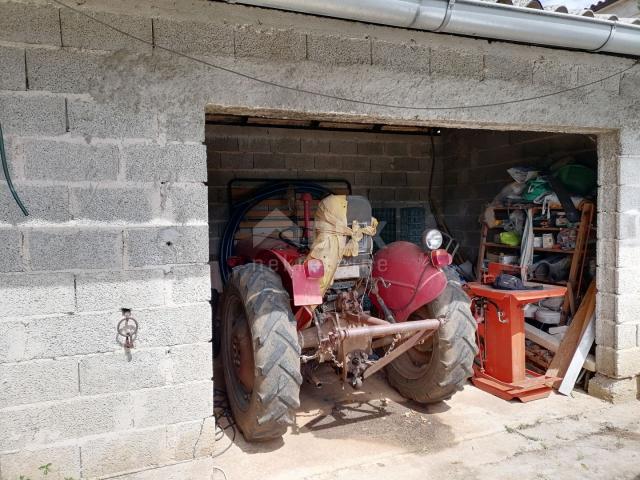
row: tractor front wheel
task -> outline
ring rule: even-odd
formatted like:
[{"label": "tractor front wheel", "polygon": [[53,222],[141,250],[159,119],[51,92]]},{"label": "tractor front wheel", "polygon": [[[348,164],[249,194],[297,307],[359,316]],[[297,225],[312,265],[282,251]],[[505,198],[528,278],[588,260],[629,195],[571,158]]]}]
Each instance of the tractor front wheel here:
[{"label": "tractor front wheel", "polygon": [[252,263],[234,268],[225,290],[221,314],[222,340],[221,348],[226,389],[235,421],[247,441],[265,441],[282,436],[295,419],[295,411],[299,406],[299,393],[302,380],[299,361],[300,349],[297,339],[296,324],[290,308],[289,297],[282,285],[280,277],[272,270],[262,265]]},{"label": "tractor front wheel", "polygon": [[390,363],[386,369],[388,381],[401,395],[421,403],[433,403],[448,399],[457,391],[461,389],[472,374],[473,361],[477,353],[476,338],[476,323],[470,309],[470,300],[457,282],[450,280],[444,292],[432,302],[416,311],[409,319],[446,317],[446,322],[423,343],[413,348]]}]

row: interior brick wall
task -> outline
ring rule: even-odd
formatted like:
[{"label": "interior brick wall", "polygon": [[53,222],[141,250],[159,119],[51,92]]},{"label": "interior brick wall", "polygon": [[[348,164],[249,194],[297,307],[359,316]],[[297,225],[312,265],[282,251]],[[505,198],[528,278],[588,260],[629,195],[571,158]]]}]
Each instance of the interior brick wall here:
[{"label": "interior brick wall", "polygon": [[[351,182],[354,195],[363,195],[369,199],[373,207],[401,208],[411,206],[425,208],[425,224],[434,225],[428,198],[428,189],[432,158],[430,136],[420,134],[369,133],[270,127],[207,125],[206,134],[208,173],[210,242],[210,258],[217,259],[219,241],[228,217],[227,184],[233,178],[262,178],[275,180],[288,178],[309,179],[343,179]],[[432,197],[441,203],[443,165],[435,163]],[[440,138],[435,137],[436,157],[441,144]]]}]

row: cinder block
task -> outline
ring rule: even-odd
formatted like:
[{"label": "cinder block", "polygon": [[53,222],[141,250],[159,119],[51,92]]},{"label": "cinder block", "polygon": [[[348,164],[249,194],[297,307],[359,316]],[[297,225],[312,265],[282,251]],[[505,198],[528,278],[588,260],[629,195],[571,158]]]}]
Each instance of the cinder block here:
[{"label": "cinder block", "polygon": [[340,170],[342,163],[342,157],[338,155],[317,155],[314,160],[314,168],[322,170]]},{"label": "cinder block", "polygon": [[253,153],[253,168],[258,169],[280,169],[285,168],[285,158],[282,154],[278,153]]},{"label": "cinder block", "polygon": [[404,172],[388,172],[381,176],[382,186],[403,186],[407,185],[407,174]]},{"label": "cinder block", "polygon": [[132,229],[128,230],[126,240],[126,252],[129,266],[136,267],[151,265],[160,265],[198,263],[204,263],[208,261],[208,228],[205,226],[148,228]]},{"label": "cinder block", "polygon": [[[403,157],[395,157],[393,160],[393,166],[394,170],[400,171],[413,172],[418,172],[421,168],[420,162],[419,158],[402,156]],[[420,175],[413,173],[407,173],[408,177],[415,175]]]},{"label": "cinder block", "polygon": [[169,109],[159,113],[159,125],[160,135],[165,135],[168,141],[179,142],[204,142],[205,138],[205,115],[201,104],[193,104],[181,101],[172,104]]},{"label": "cinder block", "polygon": [[371,163],[368,156],[350,155],[341,155],[342,162],[341,163],[343,170],[362,171],[369,171]]},{"label": "cinder block", "polygon": [[604,347],[615,348],[615,332],[616,326],[614,322],[605,318],[608,318],[613,318],[609,316],[610,317],[603,318],[598,316],[596,323],[596,344]]},{"label": "cinder block", "polygon": [[393,159],[385,156],[377,156],[375,157],[371,157],[370,160],[371,170],[376,171],[387,172],[393,170]]},{"label": "cinder block", "polygon": [[640,186],[634,186],[624,185],[618,188],[619,193],[618,198],[618,211],[623,212],[631,210],[640,210]]},{"label": "cinder block", "polygon": [[60,45],[60,26],[58,9],[48,5],[37,5],[14,2],[2,2],[0,5],[0,39],[12,42],[45,44],[50,45]]},{"label": "cinder block", "polygon": [[[0,47],[0,65],[2,65],[2,74],[0,77],[0,90],[25,90],[26,86],[25,55],[25,50],[20,48],[8,47]],[[2,6],[0,7],[1,12]]]},{"label": "cinder block", "polygon": [[[198,343],[210,341],[212,328],[211,319],[211,305],[204,301],[196,304],[177,307],[169,307],[158,309],[134,311],[133,315],[139,321],[139,329],[137,343],[140,347],[167,346]],[[2,341],[0,336],[0,346]]]},{"label": "cinder block", "polygon": [[617,237],[617,227],[616,225],[619,215],[613,212],[599,211],[597,214],[597,223],[598,227],[597,236],[598,239],[611,239]]},{"label": "cinder block", "polygon": [[633,156],[620,156],[618,160],[619,164],[619,184],[624,185],[640,185],[640,155]]},{"label": "cinder block", "polygon": [[61,97],[44,94],[29,93],[0,93],[0,111],[3,115],[2,120],[2,128],[5,135],[11,134],[24,135],[57,135],[65,133],[66,126],[65,111],[65,100]]},{"label": "cinder block", "polygon": [[617,323],[636,323],[640,317],[640,298],[636,295],[619,295],[615,297],[616,303],[616,315],[615,319]]},{"label": "cinder block", "polygon": [[28,185],[18,182],[14,182],[15,188],[28,211],[29,217],[24,216],[11,194],[4,181],[0,186],[0,224],[5,223],[15,225],[37,220],[48,223],[60,223],[70,220],[69,197],[68,187],[60,186]]},{"label": "cinder block", "polygon": [[[171,460],[171,451],[167,445],[167,434],[165,426],[153,429],[135,430],[81,440],[83,476],[87,478],[93,478],[152,467],[167,463]],[[147,478],[158,478],[158,470],[153,469],[153,475]],[[133,474],[134,478],[138,474]]]},{"label": "cinder block", "polygon": [[65,358],[57,360],[32,361],[8,364],[0,364],[0,409],[19,405],[58,400],[78,396],[78,362],[74,359]]},{"label": "cinder block", "polygon": [[306,36],[293,30],[263,29],[256,28],[252,26],[242,26],[235,30],[235,55],[239,57],[257,57],[275,60],[304,60],[306,57]]},{"label": "cinder block", "polygon": [[[62,30],[62,42],[64,46],[98,50],[131,50],[150,49],[150,46],[107,27],[80,14],[63,8],[60,13],[60,19]],[[151,20],[147,18],[93,11],[89,14],[98,20],[150,43],[152,39],[152,29]]]},{"label": "cinder block", "polygon": [[[211,380],[213,375],[212,370],[211,343],[202,344],[155,348],[150,350],[138,347],[126,355],[123,350],[112,353],[86,356],[79,360],[80,392],[84,395],[92,395],[131,391],[147,388],[152,388],[201,380]],[[77,380],[75,386],[77,392]]]},{"label": "cinder block", "polygon": [[640,128],[632,126],[620,128],[619,135],[619,153],[622,155],[640,155]]},{"label": "cinder block", "polygon": [[277,136],[271,140],[271,152],[278,153],[301,153],[301,139],[297,136],[290,137],[286,136]]},{"label": "cinder block", "polygon": [[213,384],[212,380],[208,380],[137,391],[131,393],[133,404],[134,419],[136,427],[141,428],[185,422],[195,420],[200,420],[213,415]]},{"label": "cinder block", "polygon": [[0,454],[0,462],[3,478],[9,479],[28,478],[41,478],[42,472],[38,467],[49,463],[53,463],[50,475],[54,478],[80,478],[80,452],[78,446],[74,445],[66,445],[47,448],[33,449],[26,449],[16,452],[4,454]]},{"label": "cinder block", "polygon": [[91,181],[116,180],[118,173],[119,152],[115,145],[62,142],[40,139],[28,139],[21,141],[19,147],[23,156],[25,178],[29,180]]},{"label": "cinder block", "polygon": [[421,189],[411,188],[400,188],[396,190],[395,195],[395,199],[399,201],[419,201],[420,197]]},{"label": "cinder block", "polygon": [[151,145],[139,145],[124,147],[124,155],[127,179],[136,181],[149,182],[196,182],[207,181],[207,161],[206,146],[199,144],[169,144],[165,146]]},{"label": "cinder block", "polygon": [[616,268],[614,277],[615,279],[616,293],[621,294],[640,295],[640,269],[637,268],[637,263],[631,268]]},{"label": "cinder block", "polygon": [[407,174],[407,184],[410,186],[420,187],[424,188],[428,188],[429,182],[429,173],[424,173],[412,172]]},{"label": "cinder block", "polygon": [[51,274],[38,273],[40,274],[8,274],[0,275],[0,312],[6,317],[50,314],[71,312],[75,310],[73,275],[61,273]]},{"label": "cinder block", "polygon": [[374,188],[370,189],[368,197],[372,202],[378,202],[391,201],[395,200],[395,188],[391,187],[384,187],[380,188]]},{"label": "cinder block", "polygon": [[161,193],[163,204],[163,217],[181,224],[191,222],[206,223],[208,218],[208,211],[207,188],[204,184],[166,184]]},{"label": "cinder block", "polygon": [[381,185],[381,173],[359,172],[355,172],[355,185],[372,186],[377,186]]},{"label": "cinder block", "polygon": [[562,63],[554,60],[550,60],[542,58],[534,61],[533,70],[533,84],[543,84],[560,86],[565,87],[572,87],[577,85],[578,67],[574,64]]},{"label": "cinder block", "polygon": [[598,189],[597,204],[597,208],[598,212],[603,212],[614,213],[617,211],[619,211],[618,202],[620,187],[615,186],[611,185],[605,186],[599,186]]},{"label": "cinder block", "polygon": [[23,358],[26,344],[26,329],[24,323],[20,321],[0,321],[0,363],[12,362],[21,360]]},{"label": "cinder block", "polygon": [[77,303],[80,311],[116,310],[122,308],[129,308],[134,310],[149,307],[163,305],[165,301],[163,287],[164,273],[160,270],[133,270],[129,271],[119,271],[77,275],[76,280]]},{"label": "cinder block", "polygon": [[68,114],[69,130],[76,134],[108,138],[114,137],[123,138],[156,138],[158,134],[158,127],[156,114],[151,111],[140,109],[135,111],[128,103],[118,104],[100,105],[95,102],[71,98],[68,102]]},{"label": "cinder block", "polygon": [[[185,460],[191,460],[195,457],[209,456],[213,454],[215,450],[215,435],[216,427],[214,417],[208,417],[201,420],[171,425],[167,427],[167,442],[172,451],[172,458],[178,461]],[[183,477],[186,478],[203,478],[201,477]]]},{"label": "cinder block", "polygon": [[[619,79],[619,93],[623,98],[636,97],[639,95],[640,89],[640,75],[635,72],[625,72]],[[602,77],[610,75],[610,73],[602,75]],[[618,80],[615,76],[612,80]]]},{"label": "cinder block", "polygon": [[632,401],[638,399],[638,378],[614,379],[598,373],[589,381],[588,390],[589,394],[606,401],[614,403],[622,403]]},{"label": "cinder block", "polygon": [[56,50],[39,48],[37,49],[28,49],[26,55],[30,89],[56,92],[87,93],[93,85],[94,88],[101,80],[104,74],[102,63],[105,57],[104,53],[74,50],[65,48]]},{"label": "cinder block", "polygon": [[120,345],[116,343],[116,327],[118,322],[122,317],[121,311],[115,311],[106,313],[78,315],[79,314],[42,317],[31,319],[23,324],[24,330],[14,329],[8,332],[9,338],[18,345],[22,347],[20,352],[16,352],[20,356],[15,360],[26,360],[107,352],[121,349]]},{"label": "cinder block", "polygon": [[309,60],[322,63],[339,64],[371,64],[371,47],[369,38],[356,38],[331,35],[309,34],[307,37],[307,54]]},{"label": "cinder block", "polygon": [[0,438],[0,450],[17,450],[34,445],[40,445],[52,442],[78,438],[90,435],[125,430],[132,427],[132,413],[128,394],[87,398],[79,397],[52,403],[42,403],[22,406],[4,410],[0,418],[0,430],[3,434]]},{"label": "cinder block", "polygon": [[330,153],[337,154],[346,154],[353,155],[357,153],[358,144],[354,141],[336,140],[331,140],[330,145]]},{"label": "cinder block", "polygon": [[381,142],[357,142],[357,153],[360,155],[382,155],[384,150],[384,144]]},{"label": "cinder block", "polygon": [[640,258],[640,240],[637,236],[635,239],[620,241],[615,241],[614,245],[603,246],[607,249],[613,250],[616,257],[615,260],[615,266],[625,268],[633,267],[637,265]]},{"label": "cinder block", "polygon": [[429,161],[428,165],[430,165],[431,157],[432,153],[431,148],[431,144],[427,140],[422,142],[418,142],[409,144],[409,155],[415,157],[420,157],[421,160],[427,160]]},{"label": "cinder block", "polygon": [[621,350],[616,350],[614,355],[615,361],[615,369],[614,373],[617,378],[635,377],[640,373],[640,349],[639,347]]},{"label": "cinder block", "polygon": [[265,137],[244,136],[239,136],[237,140],[238,140],[238,146],[240,151],[245,152],[251,152],[266,153],[270,152],[270,143],[269,138]]},{"label": "cinder block", "polygon": [[[622,323],[615,325],[613,347],[618,350],[638,347],[637,340],[637,324],[631,323]],[[639,370],[640,372],[640,365]]]},{"label": "cinder block", "polygon": [[304,153],[318,154],[323,153],[329,153],[330,146],[330,142],[326,140],[305,139],[301,139],[301,152]]},{"label": "cinder block", "polygon": [[74,218],[90,220],[101,222],[122,222],[143,223],[151,221],[156,215],[154,204],[158,204],[160,199],[160,192],[156,187],[112,188],[101,188],[96,186],[71,188],[71,207]]},{"label": "cinder block", "polygon": [[27,239],[30,259],[30,266],[32,270],[104,269],[116,269],[122,267],[122,231],[71,229],[61,229],[57,228],[45,230],[30,230],[27,235]]},{"label": "cinder block", "polygon": [[611,239],[606,239],[602,238],[597,243],[597,258],[596,256],[597,265],[602,267],[609,268],[614,268],[616,264],[616,244],[615,240]]},{"label": "cinder block", "polygon": [[254,164],[253,159],[253,153],[239,152],[220,152],[220,167],[223,169],[239,170],[244,169],[252,169]]},{"label": "cinder block", "polygon": [[239,151],[239,140],[237,136],[233,136],[217,135],[211,134],[209,130],[205,131],[206,137],[207,146],[215,151]]},{"label": "cinder block", "polygon": [[484,56],[484,75],[486,79],[502,80],[511,82],[516,81],[526,84],[531,84],[533,77],[533,60],[527,56],[512,54],[500,55],[502,54],[488,54]]},{"label": "cinder block", "polygon": [[19,272],[24,270],[24,260],[22,254],[22,242],[23,244],[22,232],[15,229],[0,229],[0,272]]},{"label": "cinder block", "polygon": [[[592,84],[594,88],[617,95],[620,91],[621,96],[626,94],[622,92],[623,86],[624,74],[621,76],[616,75],[611,78],[611,73],[615,69],[620,69],[619,63],[609,63],[603,62],[598,65],[593,65],[577,64],[577,83],[582,84],[597,82]],[[600,79],[606,78],[605,81]],[[638,86],[640,89],[640,82]]]},{"label": "cinder block", "polygon": [[479,53],[469,49],[457,49],[445,47],[431,47],[431,74],[435,76],[443,76],[466,77],[481,79],[483,76],[483,56]]},{"label": "cinder block", "polygon": [[411,71],[427,75],[429,74],[430,54],[430,50],[428,46],[419,44],[412,40],[402,43],[395,43],[378,40],[373,40],[372,45],[372,64],[396,70]]},{"label": "cinder block", "polygon": [[208,56],[225,55],[234,55],[234,32],[232,27],[228,25],[187,21],[180,21],[164,19],[153,19],[155,45],[167,47],[187,54]]},{"label": "cinder block", "polygon": [[210,273],[208,265],[198,265],[194,266],[187,266],[173,267],[166,277],[170,290],[170,300],[175,304],[183,304],[201,302],[210,300]]}]

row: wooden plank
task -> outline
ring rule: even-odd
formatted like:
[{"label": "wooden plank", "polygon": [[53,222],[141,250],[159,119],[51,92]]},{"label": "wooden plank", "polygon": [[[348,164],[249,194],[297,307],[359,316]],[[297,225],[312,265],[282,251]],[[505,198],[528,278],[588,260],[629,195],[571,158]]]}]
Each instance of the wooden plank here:
[{"label": "wooden plank", "polygon": [[593,312],[572,359],[562,380],[558,388],[558,392],[565,395],[569,395],[572,391],[574,387],[583,365],[595,340],[595,312]]},{"label": "wooden plank", "polygon": [[[543,331],[529,324],[525,323],[525,332],[526,338],[534,342],[552,352],[556,352],[561,344],[562,340],[553,335],[550,335]],[[595,372],[595,357],[592,355],[588,355],[584,363],[584,368],[592,372]]]},{"label": "wooden plank", "polygon": [[[595,310],[595,304],[596,290],[595,281],[592,281],[561,343],[547,372],[547,375],[563,378],[569,366],[589,321]],[[556,387],[560,385],[560,382],[556,382]]]}]

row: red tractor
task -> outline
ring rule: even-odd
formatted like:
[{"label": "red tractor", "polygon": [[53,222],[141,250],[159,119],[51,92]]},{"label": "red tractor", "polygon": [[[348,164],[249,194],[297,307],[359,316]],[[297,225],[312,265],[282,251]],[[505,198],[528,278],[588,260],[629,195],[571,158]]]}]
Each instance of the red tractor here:
[{"label": "red tractor", "polygon": [[228,274],[221,309],[221,350],[228,397],[236,423],[248,441],[263,441],[282,436],[295,417],[303,375],[321,363],[330,362],[343,380],[356,388],[372,374],[384,368],[389,383],[405,397],[421,403],[433,403],[447,399],[461,387],[472,374],[472,366],[476,352],[476,323],[470,311],[470,300],[457,282],[448,280],[443,268],[451,263],[451,256],[441,248],[442,236],[436,229],[423,233],[424,248],[405,241],[393,242],[372,255],[376,223],[368,200],[362,196],[328,195],[319,202],[314,223],[315,238],[309,246],[311,194],[298,190],[295,195],[304,202],[304,226],[300,240],[294,241],[280,233],[257,243],[234,244],[234,255],[225,258]]}]

